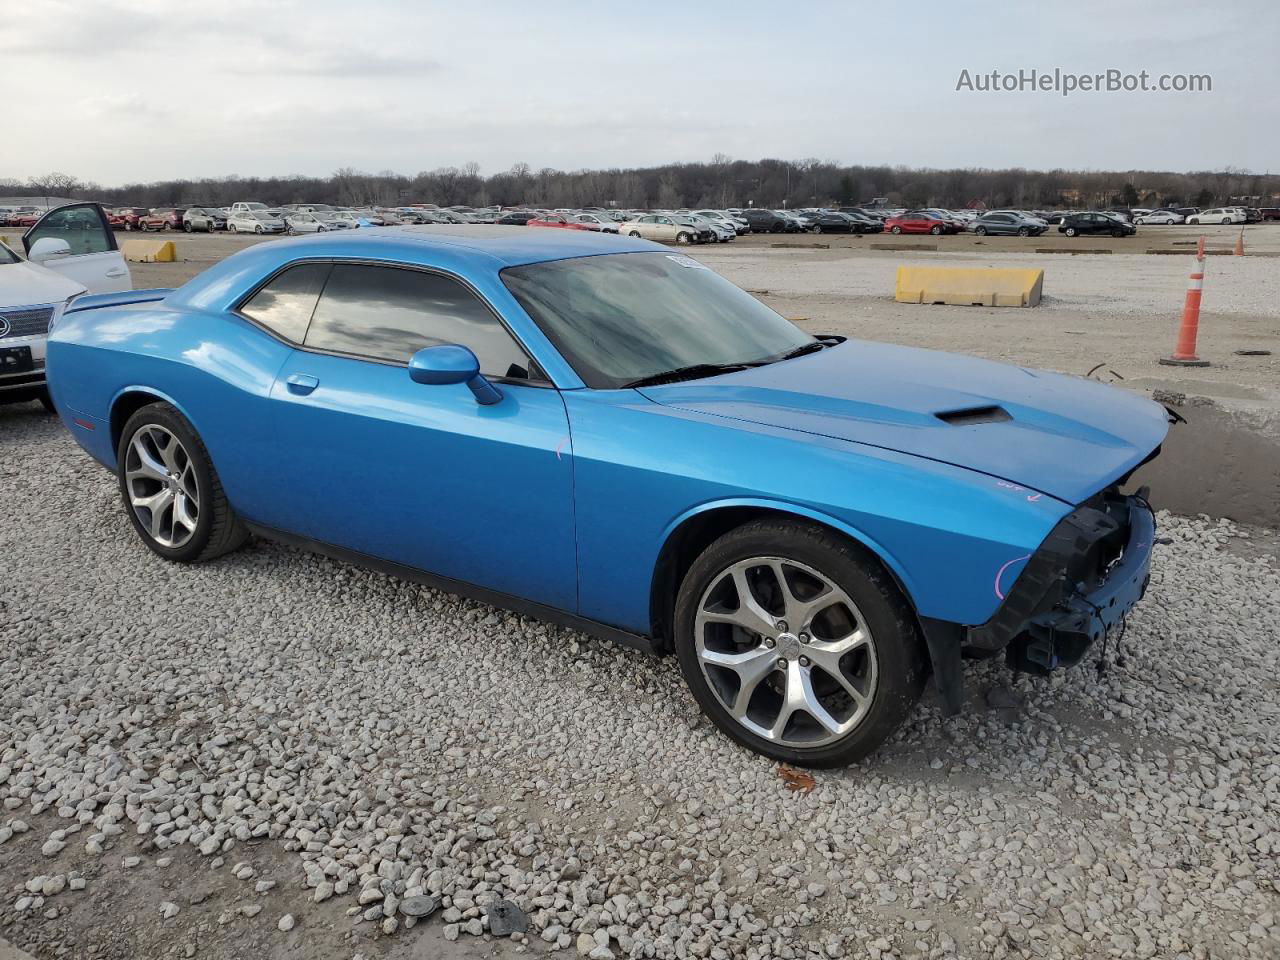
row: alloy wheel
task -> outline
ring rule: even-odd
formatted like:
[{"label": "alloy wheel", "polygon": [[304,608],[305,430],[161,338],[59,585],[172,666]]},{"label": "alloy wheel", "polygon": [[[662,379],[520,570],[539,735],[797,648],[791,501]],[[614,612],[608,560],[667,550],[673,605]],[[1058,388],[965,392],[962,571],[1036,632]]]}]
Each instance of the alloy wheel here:
[{"label": "alloy wheel", "polygon": [[752,734],[787,747],[814,748],[839,740],[859,725],[871,707],[877,689],[878,668],[875,644],[868,624],[847,592],[819,571],[795,561],[777,557],[755,557],[733,563],[714,578],[700,600],[695,618],[694,648],[704,679],[727,713]]},{"label": "alloy wheel", "polygon": [[178,438],[164,426],[152,423],[140,427],[131,438],[125,460],[125,485],[130,504],[141,526],[158,545],[171,549],[184,546],[195,533],[200,514],[200,491],[193,462]]}]

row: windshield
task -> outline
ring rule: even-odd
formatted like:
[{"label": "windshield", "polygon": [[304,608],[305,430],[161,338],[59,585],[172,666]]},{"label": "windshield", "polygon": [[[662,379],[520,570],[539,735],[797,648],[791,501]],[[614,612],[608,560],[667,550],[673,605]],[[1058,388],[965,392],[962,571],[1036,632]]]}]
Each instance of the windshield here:
[{"label": "windshield", "polygon": [[532,264],[502,270],[503,282],[590,388],[611,389],[647,377],[695,365],[748,363],[777,357],[815,340],[753,297],[688,256],[664,253],[637,253],[596,256]]}]

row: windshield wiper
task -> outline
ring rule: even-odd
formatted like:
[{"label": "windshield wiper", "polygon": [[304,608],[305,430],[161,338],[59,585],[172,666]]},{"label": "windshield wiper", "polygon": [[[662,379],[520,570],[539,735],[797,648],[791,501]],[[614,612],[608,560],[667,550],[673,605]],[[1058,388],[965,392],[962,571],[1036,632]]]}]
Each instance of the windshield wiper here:
[{"label": "windshield wiper", "polygon": [[694,379],[747,369],[758,364],[742,362],[733,363],[699,363],[645,376],[620,385],[627,388],[662,384]]},{"label": "windshield wiper", "polygon": [[787,360],[814,353],[831,345],[822,340],[813,340],[775,358],[775,362]]}]

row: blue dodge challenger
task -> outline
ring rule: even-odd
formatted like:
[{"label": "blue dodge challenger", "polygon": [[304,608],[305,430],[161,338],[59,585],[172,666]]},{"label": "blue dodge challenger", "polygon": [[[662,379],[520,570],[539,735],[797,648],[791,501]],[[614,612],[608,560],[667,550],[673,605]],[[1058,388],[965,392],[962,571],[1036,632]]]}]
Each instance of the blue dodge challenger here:
[{"label": "blue dodge challenger", "polygon": [[123,508],[143,542],[164,559],[204,561],[238,548],[255,532],[659,653],[674,653],[699,706],[724,733],[751,749],[792,763],[830,767],[865,757],[900,725],[932,674],[945,708],[960,709],[962,658],[1005,654],[1010,667],[1039,674],[1076,663],[1139,601],[1146,587],[1155,524],[1144,494],[1120,493],[1131,472],[1156,455],[1168,428],[1166,411],[1148,400],[1092,381],[927,350],[807,334],[694,259],[648,241],[589,233],[467,225],[339,233],[261,244],[237,253],[179,288],[81,297],[59,318],[48,340],[48,379],[56,408],[79,444],[118,476]]}]

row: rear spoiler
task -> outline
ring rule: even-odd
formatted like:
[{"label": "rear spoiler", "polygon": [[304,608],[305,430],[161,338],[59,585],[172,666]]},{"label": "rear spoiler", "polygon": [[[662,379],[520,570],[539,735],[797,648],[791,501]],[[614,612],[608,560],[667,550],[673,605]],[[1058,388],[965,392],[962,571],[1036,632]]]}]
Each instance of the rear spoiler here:
[{"label": "rear spoiler", "polygon": [[131,305],[159,301],[165,299],[176,288],[154,288],[113,293],[81,296],[75,299],[64,311],[64,315],[82,311],[108,307]]}]

